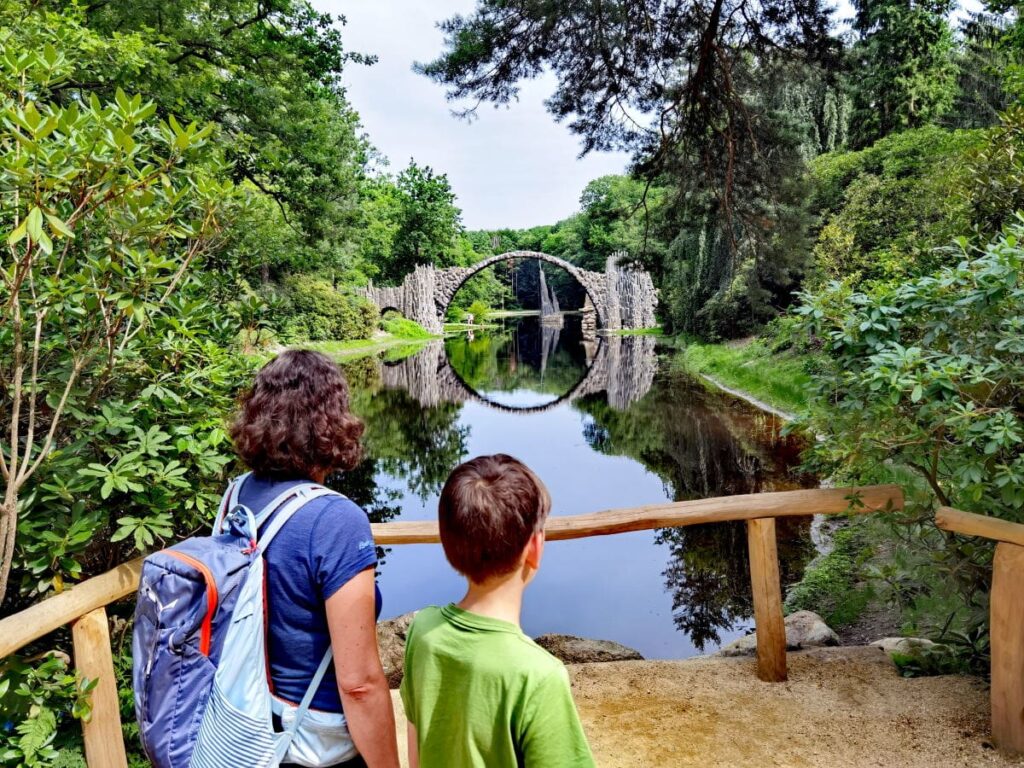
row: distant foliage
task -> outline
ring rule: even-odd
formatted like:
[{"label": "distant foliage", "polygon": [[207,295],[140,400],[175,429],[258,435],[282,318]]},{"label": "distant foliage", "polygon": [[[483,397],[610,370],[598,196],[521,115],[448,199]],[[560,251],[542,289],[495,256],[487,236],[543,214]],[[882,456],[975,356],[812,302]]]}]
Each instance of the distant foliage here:
[{"label": "distant foliage", "polygon": [[392,210],[393,230],[390,234],[390,247],[379,267],[382,281],[397,284],[419,264],[432,264],[439,267],[459,265],[458,236],[462,233],[461,213],[455,204],[455,196],[446,175],[436,173],[429,167],[421,167],[412,162],[396,179]]},{"label": "distant foliage", "polygon": [[850,52],[851,87],[853,94],[853,118],[851,122],[854,146],[862,147],[892,133],[933,123],[953,106],[957,88],[953,34],[947,17],[954,4],[951,0],[931,0],[909,3],[904,0],[853,0],[856,13],[853,25],[860,38]]},{"label": "distant foliage", "polygon": [[819,212],[821,224],[814,247],[813,285],[832,279],[847,280],[853,283],[897,280],[925,274],[949,262],[949,251],[936,249],[969,228],[971,202],[962,180],[962,161],[967,152],[981,144],[983,137],[979,131],[949,132],[932,126],[885,137],[864,150],[823,155],[812,162],[810,208]]},{"label": "distant foliage", "polygon": [[[936,502],[1024,523],[1024,305],[1024,219],[1018,218],[983,248],[975,249],[962,239],[957,247],[958,264],[901,284],[883,285],[865,294],[839,285],[807,298],[802,310],[808,332],[823,340],[826,361],[816,377],[809,430],[819,436],[813,455],[826,472],[857,477],[890,465],[911,468],[927,486]],[[988,547],[968,541],[963,543],[938,535],[929,519],[928,503],[911,503],[900,534],[909,540],[879,573],[912,619],[917,612],[937,623],[921,628],[962,644],[975,659],[983,653]]]},{"label": "distant foliage", "polygon": [[286,342],[347,340],[371,338],[376,330],[379,317],[378,310],[366,300],[347,291],[336,289],[331,283],[309,275],[294,275],[285,279],[284,284],[286,301],[278,327],[279,337]]}]

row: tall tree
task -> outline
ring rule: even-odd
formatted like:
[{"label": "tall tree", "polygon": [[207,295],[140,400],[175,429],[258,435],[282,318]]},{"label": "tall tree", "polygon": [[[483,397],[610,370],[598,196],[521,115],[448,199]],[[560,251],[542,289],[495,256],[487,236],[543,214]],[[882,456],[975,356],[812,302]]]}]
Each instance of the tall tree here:
[{"label": "tall tree", "polygon": [[[582,137],[582,151],[624,149],[634,152],[636,173],[653,185],[660,181],[677,189],[674,207],[692,232],[705,220],[713,221],[715,279],[701,289],[701,301],[730,289],[742,263],[778,237],[779,225],[787,215],[787,189],[803,169],[789,115],[780,118],[774,83],[796,66],[803,76],[836,66],[841,45],[830,35],[830,8],[817,0],[558,0],[541,3],[508,3],[501,0],[479,0],[474,13],[442,22],[447,48],[437,60],[419,66],[420,72],[449,87],[449,97],[505,104],[517,96],[520,81],[552,71],[558,84],[547,104],[550,112]],[[646,259],[657,277],[677,272],[675,263],[694,251],[682,245],[666,259]],[[756,270],[748,271],[750,289],[760,292]]]},{"label": "tall tree", "polygon": [[428,166],[419,166],[413,161],[398,177],[396,183],[398,195],[397,225],[393,235],[391,255],[381,275],[385,280],[398,282],[417,265],[430,264],[443,267],[458,263],[457,237],[461,232],[461,212],[455,204],[455,195],[445,174],[437,174]]},{"label": "tall tree", "polygon": [[855,0],[854,28],[859,37],[851,52],[851,73],[854,103],[852,139],[855,146],[863,147],[893,132],[922,126],[936,120],[952,107],[957,91],[957,78],[952,30],[946,18],[954,5],[954,0]]},{"label": "tall tree", "polygon": [[370,150],[359,129],[358,116],[346,101],[340,77],[347,64],[372,62],[372,58],[345,50],[338,27],[345,19],[316,11],[306,0],[139,0],[129,3],[98,0],[84,5],[73,0],[49,0],[45,3],[76,14],[82,6],[87,27],[112,39],[131,39],[146,52],[130,65],[100,63],[66,86],[69,93],[87,91],[108,97],[116,86],[143,92],[157,104],[160,113],[173,113],[191,120],[217,124],[225,157],[236,179],[248,181],[277,202],[286,220],[307,244],[328,253],[339,234],[347,234],[358,220],[359,187]]},{"label": "tall tree", "polygon": [[509,3],[502,0],[480,0],[471,16],[455,16],[440,25],[446,36],[446,51],[433,62],[418,65],[420,72],[449,87],[449,98],[506,104],[517,97],[520,82],[550,69],[559,82],[546,106],[558,121],[569,119],[569,128],[582,137],[583,151],[623,149],[636,152],[638,167],[652,177],[681,155],[680,147],[692,149],[692,171],[703,179],[709,166],[730,168],[719,193],[728,206],[736,170],[736,155],[757,149],[748,139],[753,125],[766,116],[749,111],[737,69],[766,57],[834,64],[840,46],[830,35],[830,9],[818,0],[558,0],[541,3]]},{"label": "tall tree", "polygon": [[960,35],[962,39],[957,52],[958,90],[954,105],[941,122],[944,126],[956,128],[981,128],[990,127],[998,123],[1000,114],[1010,105],[1010,94],[1006,86],[1007,73],[1012,67],[1020,66],[1022,51],[1010,45],[1012,30],[1009,20],[1001,16],[978,13],[966,19],[961,26]]}]

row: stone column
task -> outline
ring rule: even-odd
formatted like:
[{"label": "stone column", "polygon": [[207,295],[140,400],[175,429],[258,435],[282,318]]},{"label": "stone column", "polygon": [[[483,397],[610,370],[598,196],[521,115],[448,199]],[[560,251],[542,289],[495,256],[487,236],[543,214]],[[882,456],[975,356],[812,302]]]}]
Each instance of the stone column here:
[{"label": "stone column", "polygon": [[412,274],[407,277],[404,284],[407,317],[415,320],[431,333],[438,335],[443,334],[443,320],[439,316],[435,300],[436,280],[436,271],[432,265],[418,265]]},{"label": "stone column", "polygon": [[584,341],[593,341],[596,336],[597,324],[596,310],[588,292],[582,311],[581,328]]},{"label": "stone column", "polygon": [[606,260],[605,277],[606,305],[605,330],[617,330],[622,328],[622,319],[619,295],[619,285],[618,254],[614,253]]}]

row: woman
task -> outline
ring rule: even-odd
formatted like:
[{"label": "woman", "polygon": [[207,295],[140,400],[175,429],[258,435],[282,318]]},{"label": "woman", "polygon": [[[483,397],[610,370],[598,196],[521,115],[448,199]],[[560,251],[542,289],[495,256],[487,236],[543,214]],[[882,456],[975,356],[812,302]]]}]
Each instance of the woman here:
[{"label": "woman", "polygon": [[[392,768],[398,765],[394,718],[389,691],[378,653],[375,624],[380,607],[380,595],[375,583],[376,552],[368,519],[357,505],[340,495],[312,499],[287,522],[265,554],[267,570],[268,640],[269,672],[275,696],[293,704],[300,701],[329,645],[335,661],[314,697],[309,717],[330,722],[332,713],[343,713],[358,756],[338,764],[349,767]],[[349,411],[348,385],[338,366],[319,352],[293,350],[284,352],[261,369],[250,392],[245,395],[230,433],[237,453],[253,472],[241,485],[238,503],[259,511],[292,485],[323,481],[332,472],[352,469],[359,460],[363,423]],[[333,754],[350,754],[354,751],[341,732],[341,746],[333,735]]]}]

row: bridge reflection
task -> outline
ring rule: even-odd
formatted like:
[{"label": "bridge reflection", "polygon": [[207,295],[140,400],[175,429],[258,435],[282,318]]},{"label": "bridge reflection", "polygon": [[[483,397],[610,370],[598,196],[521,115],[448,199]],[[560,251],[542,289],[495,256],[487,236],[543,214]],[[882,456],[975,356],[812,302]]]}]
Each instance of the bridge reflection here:
[{"label": "bridge reflection", "polygon": [[[518,406],[501,403],[470,385],[451,364],[443,341],[431,342],[421,352],[395,363],[386,364],[382,371],[382,382],[388,389],[403,389],[424,407],[434,407],[442,403],[460,403],[474,401],[502,411],[524,413],[542,413],[581,397],[606,391],[609,405],[622,411],[646,395],[653,383],[657,367],[654,336],[622,336],[612,335],[581,341],[586,360],[585,373],[576,383],[550,401],[540,405]],[[560,329],[548,326],[542,328],[539,368],[541,375],[545,372],[549,358],[557,345]]]}]

